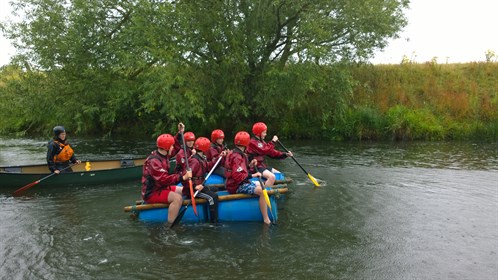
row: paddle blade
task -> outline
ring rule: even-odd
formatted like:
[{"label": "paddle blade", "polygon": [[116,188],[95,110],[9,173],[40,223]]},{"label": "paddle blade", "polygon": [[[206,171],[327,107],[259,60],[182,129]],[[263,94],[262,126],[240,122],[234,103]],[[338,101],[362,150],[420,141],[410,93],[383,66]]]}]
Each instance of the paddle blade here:
[{"label": "paddle blade", "polygon": [[27,190],[40,182],[40,180],[36,180],[38,181],[35,181],[17,190],[13,193],[13,196],[20,196]]},{"label": "paddle blade", "polygon": [[267,204],[270,209],[271,212],[272,209],[271,204],[267,190],[263,187],[263,193],[265,200]]},{"label": "paddle blade", "polygon": [[193,190],[192,181],[193,180],[189,180],[189,185],[191,197],[191,201],[193,209],[195,215],[198,216],[197,210],[196,208],[195,195]]},{"label": "paddle blade", "polygon": [[91,169],[91,165],[89,161],[87,161],[85,166],[85,170],[88,171],[92,170]]},{"label": "paddle blade", "polygon": [[173,222],[170,226],[170,228],[172,228],[180,222],[186,212],[188,205],[184,206],[186,207],[183,207]]},{"label": "paddle blade", "polygon": [[308,174],[309,179],[313,182],[316,187],[320,187],[320,185],[317,181],[312,175],[308,173],[307,176]]}]

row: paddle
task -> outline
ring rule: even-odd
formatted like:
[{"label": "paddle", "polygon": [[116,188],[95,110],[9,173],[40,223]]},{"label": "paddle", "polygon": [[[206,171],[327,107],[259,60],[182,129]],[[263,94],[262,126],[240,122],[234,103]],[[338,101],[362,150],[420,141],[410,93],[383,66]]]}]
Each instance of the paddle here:
[{"label": "paddle", "polygon": [[263,195],[267,205],[268,206],[270,210],[270,214],[272,219],[272,223],[274,224],[276,223],[274,218],[273,216],[271,203],[269,198],[268,193],[261,178],[262,177],[258,177],[258,179],[260,183],[261,187],[263,191]]},{"label": "paddle", "polygon": [[[42,181],[56,174],[57,173],[52,173],[38,180],[28,184],[17,190],[13,193],[13,196],[20,196],[27,190],[36,185]],[[71,167],[76,164],[70,164],[70,165],[60,170],[61,171],[63,171]]]},{"label": "paddle", "polygon": [[[197,190],[194,195],[190,202],[181,210],[173,222],[170,226],[170,228],[172,228],[177,224],[178,224],[184,215],[188,207],[193,200],[195,200],[195,198],[199,192],[199,190]],[[216,168],[219,162],[221,161],[222,157],[220,156],[215,164],[208,174],[204,180],[202,184],[204,185],[212,173]]]},{"label": "paddle", "polygon": [[[194,212],[196,216],[198,215],[197,212],[195,198],[193,190],[192,179],[190,178],[188,178],[189,182],[189,186],[192,204]],[[183,145],[183,149],[185,158],[186,169],[187,171],[191,171],[189,167],[188,160],[187,149],[184,137],[184,134],[182,130],[181,132],[182,141]]]},{"label": "paddle", "polygon": [[[303,172],[307,174],[308,178],[313,182],[316,187],[320,187],[320,185],[314,177],[304,169],[294,157],[293,155],[292,158],[296,163],[303,171]],[[289,150],[279,141],[281,140],[277,140],[277,141],[280,145],[285,151],[289,152]]]}]

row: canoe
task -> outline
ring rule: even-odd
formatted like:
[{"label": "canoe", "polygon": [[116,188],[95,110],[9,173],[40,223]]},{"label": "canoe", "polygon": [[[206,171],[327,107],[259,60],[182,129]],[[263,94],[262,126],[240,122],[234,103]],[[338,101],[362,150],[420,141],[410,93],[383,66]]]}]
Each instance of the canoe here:
[{"label": "canoe", "polygon": [[[219,222],[262,222],[263,218],[259,208],[259,197],[255,195],[241,194],[230,194],[226,191],[218,191],[219,198],[218,217]],[[125,212],[131,212],[133,216],[144,222],[150,222],[155,223],[159,222],[163,223],[167,221],[168,209],[169,204],[158,203],[154,204],[147,204],[142,201],[137,201],[136,205],[123,207]],[[210,221],[207,201],[204,199],[196,198],[196,202],[198,215],[195,215],[193,209],[190,204],[180,223],[201,223]],[[278,202],[282,200],[282,195],[287,193],[288,189],[286,184],[266,187],[269,196],[272,210],[270,215],[270,219],[275,222],[278,220]],[[223,178],[217,175],[212,175],[205,184],[207,185],[216,186]],[[278,177],[279,181],[285,181],[284,173],[280,173]],[[191,200],[184,197],[183,205],[189,204]]]},{"label": "canoe", "polygon": [[[139,158],[135,159],[103,160],[90,161],[90,170],[86,171],[85,167],[87,166],[86,161],[72,167],[74,172],[68,173],[62,173],[51,177],[41,181],[37,186],[57,186],[102,184],[136,180],[139,181],[142,175],[142,167],[146,158]],[[50,174],[50,172],[46,164],[40,164],[36,165],[0,166],[0,186],[3,188],[19,188],[42,178]]]}]

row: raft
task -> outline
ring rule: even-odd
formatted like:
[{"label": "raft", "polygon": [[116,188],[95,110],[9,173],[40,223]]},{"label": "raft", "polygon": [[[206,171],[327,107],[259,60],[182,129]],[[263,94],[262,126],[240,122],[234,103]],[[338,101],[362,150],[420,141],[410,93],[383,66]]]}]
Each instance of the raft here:
[{"label": "raft", "polygon": [[[259,208],[259,198],[257,195],[239,194],[229,194],[226,190],[217,191],[219,197],[218,218],[219,222],[263,222],[263,218]],[[157,204],[147,204],[142,201],[137,201],[134,205],[124,207],[124,211],[130,213],[139,220],[144,222],[161,223],[167,222],[168,210],[169,204],[155,203]],[[196,216],[190,203],[190,199],[184,197],[183,206],[189,204],[186,212],[180,223],[202,223],[210,221],[207,200],[196,197],[196,202],[198,215]],[[282,184],[269,187],[266,187],[270,200],[271,208],[270,219],[275,223],[278,219],[278,203],[282,201],[283,195],[287,193],[288,189],[286,184]],[[217,175],[213,175],[207,180],[206,185],[216,186],[223,183],[223,177]],[[283,173],[278,173],[278,182],[291,181],[285,179]]]}]

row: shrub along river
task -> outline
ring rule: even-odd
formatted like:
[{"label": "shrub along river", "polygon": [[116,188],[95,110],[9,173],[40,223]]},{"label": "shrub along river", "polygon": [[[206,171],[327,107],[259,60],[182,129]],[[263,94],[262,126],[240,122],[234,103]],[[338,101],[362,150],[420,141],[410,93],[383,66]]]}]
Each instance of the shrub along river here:
[{"label": "shrub along river", "polygon": [[[280,204],[278,225],[269,227],[259,223],[225,223],[215,227],[208,224],[180,225],[171,230],[162,224],[146,224],[130,218],[122,209],[141,197],[139,181],[93,186],[44,187],[35,186],[22,198],[12,198],[12,190],[0,189],[0,279],[230,279],[237,278],[292,279],[415,279],[495,279],[498,272],[498,147],[496,143],[447,142],[379,143],[335,143],[312,141],[283,141],[306,170],[321,182],[322,187],[316,189],[293,159],[269,162],[293,179],[289,192]],[[146,156],[154,147],[154,141],[70,139],[80,160]],[[15,165],[45,162],[47,139],[20,139],[0,138],[0,165]]]}]

